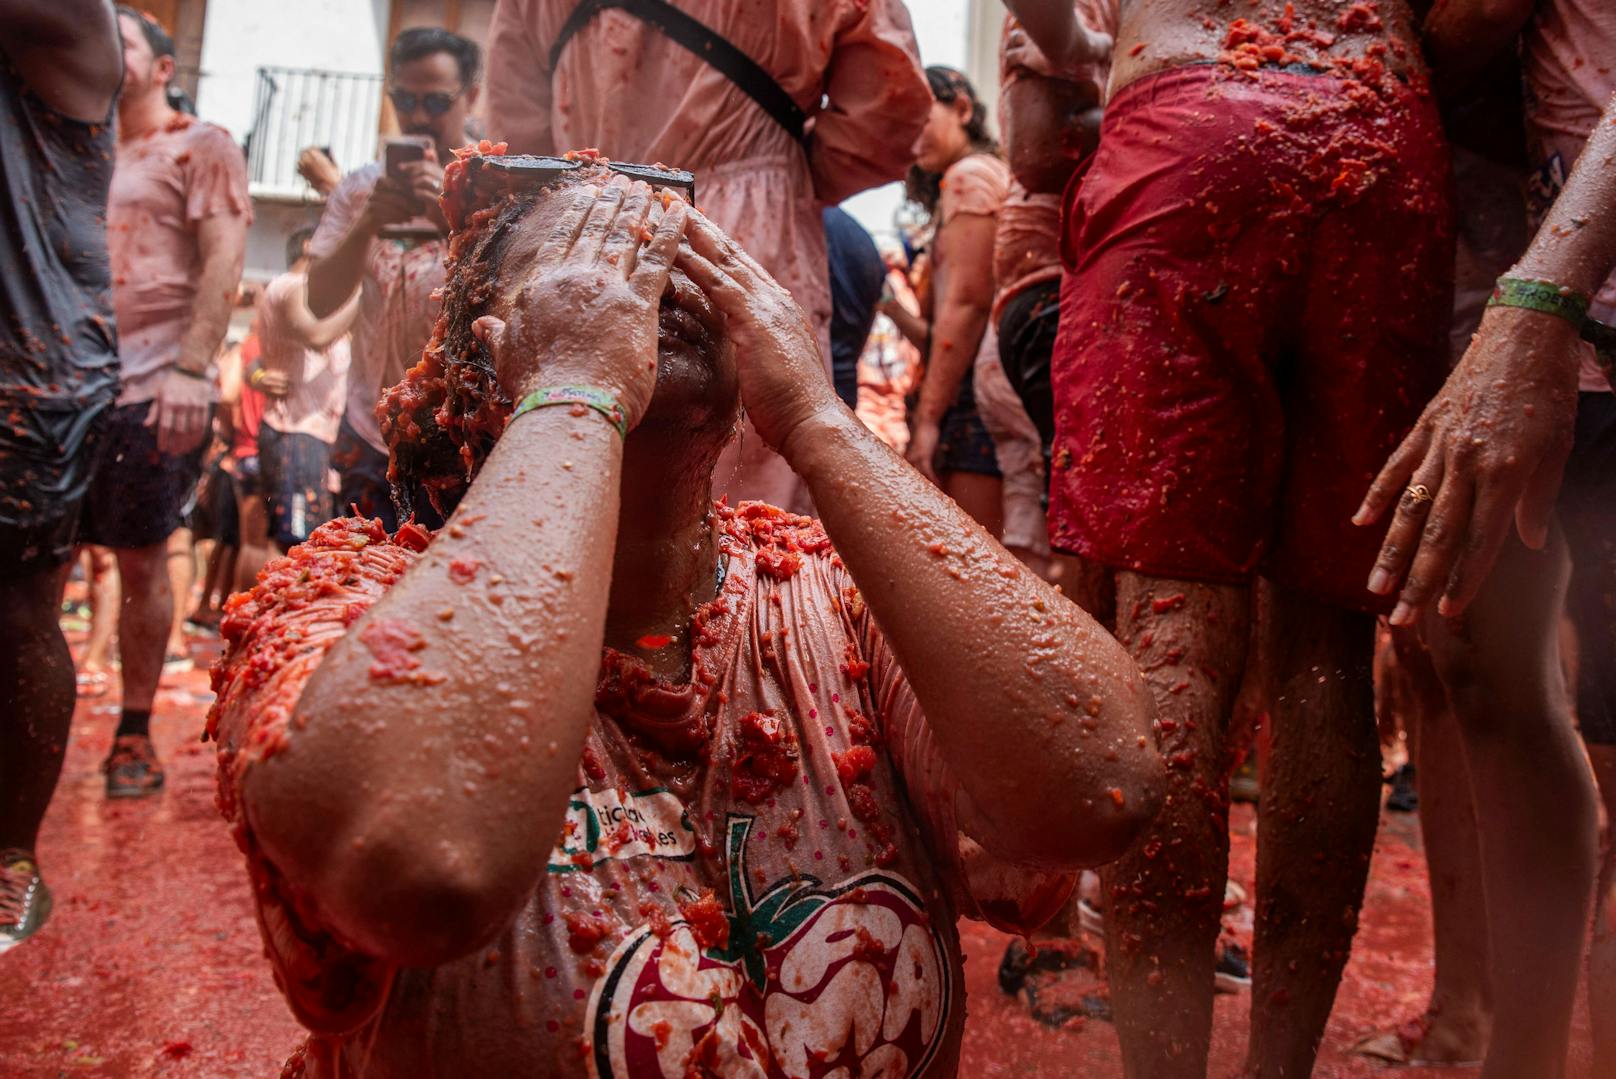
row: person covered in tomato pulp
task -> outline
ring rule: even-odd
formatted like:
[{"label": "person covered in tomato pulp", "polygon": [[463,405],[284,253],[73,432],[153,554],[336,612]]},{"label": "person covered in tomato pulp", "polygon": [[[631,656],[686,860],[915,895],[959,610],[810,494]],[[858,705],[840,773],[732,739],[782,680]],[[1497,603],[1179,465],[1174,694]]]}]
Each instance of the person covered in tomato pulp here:
[{"label": "person covered in tomato pulp", "polygon": [[[1065,902],[1077,867],[1113,859],[1155,812],[1164,780],[1143,679],[1102,627],[1027,570],[856,419],[833,393],[809,322],[787,292],[714,225],[671,193],[614,174],[596,157],[540,190],[479,191],[473,153],[449,168],[444,209],[454,229],[442,317],[421,360],[378,406],[398,479],[449,515],[437,534],[350,517],[326,524],[229,603],[210,731],[219,743],[219,799],[252,874],[261,930],[280,988],[311,1036],[288,1064],[288,1076],[952,1076],[964,1015],[958,914],[1028,932]],[[823,516],[815,521],[760,503],[712,503],[710,473],[743,404],[758,429],[805,479]]]}]

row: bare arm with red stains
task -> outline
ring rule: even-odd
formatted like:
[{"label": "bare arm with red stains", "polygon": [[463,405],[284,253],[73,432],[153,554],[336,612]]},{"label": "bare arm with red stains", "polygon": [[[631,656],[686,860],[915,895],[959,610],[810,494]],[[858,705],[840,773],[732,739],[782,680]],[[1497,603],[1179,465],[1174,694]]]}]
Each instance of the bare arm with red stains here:
[{"label": "bare arm with red stains", "polygon": [[[593,706],[618,518],[622,441],[610,422],[584,408],[552,407],[521,416],[506,429],[450,522],[411,568],[333,647],[300,695],[284,750],[248,768],[242,789],[254,841],[294,895],[351,948],[400,966],[434,966],[469,951],[498,930],[531,892],[560,826]],[[513,237],[504,272],[508,286],[476,328],[492,350],[499,379],[513,400],[549,384],[588,384],[614,392],[632,426],[643,415],[655,381],[657,307],[684,221],[680,204],[662,216],[652,243],[636,257],[651,202],[649,187],[580,188],[564,216]]]},{"label": "bare arm with red stains", "polygon": [[[345,179],[327,202],[326,214],[350,222],[340,239],[319,255],[312,257],[308,270],[307,303],[310,314],[317,319],[326,319],[341,308],[360,288],[365,278],[370,246],[384,226],[406,223],[418,215],[421,207],[415,195],[389,176],[383,175],[368,187]],[[435,160],[435,151],[428,146],[426,154]]]},{"label": "bare arm with red stains", "polygon": [[904,306],[896,297],[881,300],[879,310],[889,318],[908,341],[918,349],[926,348],[931,326],[925,318]]},{"label": "bare arm with red stains", "polygon": [[207,420],[212,394],[212,382],[205,374],[225,336],[244,261],[247,221],[244,214],[221,212],[195,222],[200,265],[196,272],[197,286],[191,322],[182,341],[179,357],[164,373],[146,423],[156,428],[158,449],[167,454],[186,454],[198,447],[207,433]]},{"label": "bare arm with red stains", "polygon": [[1443,97],[1464,92],[1501,52],[1514,46],[1517,38],[1532,16],[1538,0],[1439,0],[1431,6],[1422,28],[1422,38],[1434,85]]},{"label": "bare arm with red stains", "polygon": [[1117,642],[1083,611],[1030,572],[956,505],[871,433],[838,401],[822,372],[813,333],[789,294],[735,244],[703,219],[694,216],[680,264],[724,312],[739,356],[743,402],[760,433],[808,483],[824,525],[896,655],[942,750],[981,818],[969,830],[991,853],[1010,860],[1054,867],[1104,863],[1124,850],[1160,804],[1164,769],[1151,737],[1154,706],[1137,670]]},{"label": "bare arm with red stains", "polygon": [[1102,116],[1098,93],[1091,84],[1027,75],[1005,88],[1002,95],[1006,154],[1015,177],[1030,193],[1062,194],[1080,162],[1097,147]]},{"label": "bare arm with red stains", "polygon": [[899,0],[877,0],[849,5],[855,21],[839,30],[824,76],[826,107],[815,113],[807,148],[816,198],[825,203],[836,203],[869,188],[900,178],[912,159],[911,150],[925,123],[931,100],[907,11]]},{"label": "bare arm with red stains", "polygon": [[[1468,349],[1414,428],[1376,478],[1353,522],[1370,526],[1397,507],[1368,585],[1370,592],[1386,595],[1402,589],[1392,623],[1413,624],[1420,610],[1435,601],[1442,616],[1455,617],[1471,602],[1490,571],[1512,525],[1527,546],[1540,549],[1547,541],[1564,466],[1573,442],[1581,345],[1578,328],[1558,316],[1512,307],[1489,307]],[[1548,282],[1591,296],[1616,266],[1616,102],[1614,98],[1596,125],[1571,174],[1528,249],[1507,276]],[[1406,490],[1415,483],[1426,487],[1435,501],[1412,500]]]},{"label": "bare arm with red stains", "polygon": [[122,73],[121,41],[113,4],[107,0],[0,0],[0,25],[6,28],[5,40],[0,46],[31,90],[51,108],[71,118],[92,123],[105,123],[119,89]]},{"label": "bare arm with red stains", "polygon": [[907,454],[909,462],[935,481],[931,460],[939,441],[940,421],[955,400],[962,380],[972,368],[990,317],[994,293],[993,256],[996,216],[964,212],[954,215],[939,232],[934,260],[935,314],[930,327],[930,347],[913,421],[913,431]]},{"label": "bare arm with red stains", "polygon": [[1035,50],[1027,54],[1036,73],[1068,78],[1077,78],[1085,68],[1105,61],[1113,46],[1113,37],[1087,28],[1078,16],[1071,0],[1006,0],[1005,6],[1023,27]]}]

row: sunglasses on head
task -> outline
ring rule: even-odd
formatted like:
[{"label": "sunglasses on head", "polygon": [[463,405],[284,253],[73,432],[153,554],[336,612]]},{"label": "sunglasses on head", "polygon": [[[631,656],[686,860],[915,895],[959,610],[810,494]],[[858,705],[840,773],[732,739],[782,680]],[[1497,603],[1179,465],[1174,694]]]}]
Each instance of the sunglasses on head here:
[{"label": "sunglasses on head", "polygon": [[420,94],[398,89],[391,89],[387,94],[398,115],[405,116],[413,114],[419,105],[429,116],[438,117],[448,113],[462,93],[431,92]]}]

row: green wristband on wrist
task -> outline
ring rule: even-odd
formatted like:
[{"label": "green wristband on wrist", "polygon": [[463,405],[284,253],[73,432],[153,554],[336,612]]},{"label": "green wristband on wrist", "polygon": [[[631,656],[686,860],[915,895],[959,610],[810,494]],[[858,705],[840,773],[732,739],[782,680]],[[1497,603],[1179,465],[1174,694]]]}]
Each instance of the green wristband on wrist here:
[{"label": "green wristband on wrist", "polygon": [[1487,303],[1488,307],[1500,306],[1522,308],[1556,316],[1565,320],[1580,330],[1585,320],[1591,300],[1589,296],[1549,282],[1521,278],[1503,277],[1498,279]]},{"label": "green wristband on wrist", "polygon": [[182,364],[176,363],[174,366],[174,370],[183,375],[191,378],[204,381],[208,380],[208,375],[206,371],[199,372],[188,368]]},{"label": "green wristband on wrist", "polygon": [[[611,393],[598,387],[569,385],[544,387],[527,394],[512,412],[509,423],[530,412],[542,408],[561,405],[576,406],[597,412],[608,420],[620,436],[626,439],[628,431],[627,417],[621,405]],[[583,414],[575,408],[575,414]]]}]

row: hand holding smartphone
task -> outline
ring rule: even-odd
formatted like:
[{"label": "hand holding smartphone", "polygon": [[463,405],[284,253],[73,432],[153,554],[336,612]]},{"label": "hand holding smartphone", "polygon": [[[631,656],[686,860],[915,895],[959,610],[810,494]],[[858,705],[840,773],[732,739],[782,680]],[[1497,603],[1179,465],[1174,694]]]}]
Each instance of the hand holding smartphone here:
[{"label": "hand holding smartphone", "polygon": [[[386,177],[399,192],[409,192],[414,185],[413,171],[406,166],[426,160],[433,147],[433,140],[427,135],[397,135],[384,137],[382,141],[382,160]],[[398,238],[418,238],[438,235],[437,227],[413,223],[385,225],[380,231],[379,235]],[[427,209],[420,196],[411,196],[410,201],[415,217],[423,216]]]}]

